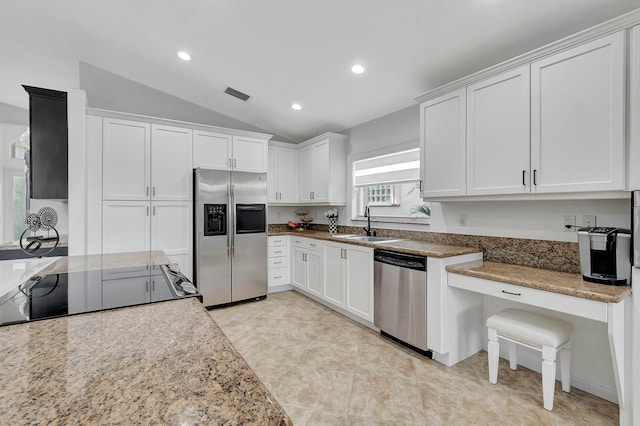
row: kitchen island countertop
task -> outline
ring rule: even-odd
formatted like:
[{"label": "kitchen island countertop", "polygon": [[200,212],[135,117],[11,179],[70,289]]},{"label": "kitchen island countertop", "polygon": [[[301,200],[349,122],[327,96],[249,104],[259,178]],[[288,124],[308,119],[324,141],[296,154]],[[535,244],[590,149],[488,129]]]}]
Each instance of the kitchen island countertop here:
[{"label": "kitchen island countertop", "polygon": [[[290,419],[231,344],[197,299],[189,298],[0,327],[0,423],[12,424],[258,424],[291,425]],[[47,267],[48,272],[97,267],[99,257],[84,256],[60,259]],[[106,258],[120,266],[139,262],[147,256],[110,255]],[[160,260],[162,253],[156,253],[156,260]]]}]

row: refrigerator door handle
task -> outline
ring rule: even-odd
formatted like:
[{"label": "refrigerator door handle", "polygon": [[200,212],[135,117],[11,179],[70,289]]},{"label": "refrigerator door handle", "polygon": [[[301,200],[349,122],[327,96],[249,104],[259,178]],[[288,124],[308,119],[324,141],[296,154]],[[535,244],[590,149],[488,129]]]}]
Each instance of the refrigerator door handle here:
[{"label": "refrigerator door handle", "polygon": [[235,185],[231,184],[231,202],[233,222],[233,229],[230,231],[234,234],[231,235],[231,258],[235,257],[235,245],[236,225],[237,218],[236,215],[236,210],[235,199],[236,195],[235,190]]},{"label": "refrigerator door handle", "polygon": [[[230,258],[231,256],[230,248],[231,246],[230,235],[230,231],[228,226],[227,229],[227,257]],[[231,193],[230,184],[227,184],[227,199],[228,205],[231,205]],[[227,221],[228,223],[228,219],[227,217]]]}]

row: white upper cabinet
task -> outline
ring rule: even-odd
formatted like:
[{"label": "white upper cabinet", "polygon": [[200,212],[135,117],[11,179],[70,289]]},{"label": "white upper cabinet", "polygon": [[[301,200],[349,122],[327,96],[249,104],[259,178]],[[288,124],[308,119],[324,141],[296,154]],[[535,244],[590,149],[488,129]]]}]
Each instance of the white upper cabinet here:
[{"label": "white upper cabinet", "polygon": [[346,204],[346,192],[347,184],[346,179],[347,159],[346,142],[347,138],[343,135],[327,133],[305,142],[309,144],[299,151],[299,201],[305,203]]},{"label": "white upper cabinet", "polygon": [[232,135],[228,134],[195,130],[194,135],[193,167],[197,167],[222,170],[231,170],[261,173],[267,172],[267,147],[268,139]]},{"label": "white upper cabinet", "polygon": [[103,122],[103,200],[150,200],[151,138],[150,124],[117,119],[105,118]]},{"label": "white upper cabinet", "polygon": [[502,194],[516,194],[529,192],[530,144],[530,81],[529,64],[467,87],[467,123],[466,127],[467,167],[467,195]]},{"label": "white upper cabinet", "polygon": [[303,202],[311,202],[312,200],[314,186],[313,185],[314,178],[313,161],[313,147],[311,146],[300,150],[299,155],[299,200]]},{"label": "white upper cabinet", "polygon": [[421,170],[423,197],[438,197],[466,195],[465,134],[466,93],[464,88],[452,93],[433,99],[421,104]]},{"label": "white upper cabinet", "polygon": [[279,203],[296,203],[298,194],[298,160],[297,162],[298,151],[295,149],[272,146],[268,148],[268,202],[276,204]]},{"label": "white upper cabinet", "polygon": [[636,25],[631,31],[630,56],[630,86],[629,90],[630,98],[629,106],[630,106],[629,114],[630,120],[629,139],[628,174],[628,189],[633,190],[640,189],[640,167],[636,166],[640,163],[640,25]]},{"label": "white upper cabinet", "polygon": [[268,140],[262,139],[238,136],[233,136],[233,148],[232,165],[233,169],[237,171],[263,173],[267,173],[267,154]]},{"label": "white upper cabinet", "polygon": [[103,123],[103,200],[190,200],[191,194],[192,130],[116,119],[104,118]]},{"label": "white upper cabinet", "polygon": [[152,186],[151,191],[153,200],[190,200],[192,196],[192,130],[169,126],[159,125],[152,125],[152,147],[151,156]]},{"label": "white upper cabinet", "polygon": [[533,174],[533,189],[536,193],[618,190],[625,190],[625,165],[624,161],[625,141],[625,35],[622,31],[551,56],[531,64],[532,85],[531,144],[531,167]]},{"label": "white upper cabinet", "polygon": [[232,136],[226,134],[203,131],[198,130],[194,130],[193,135],[193,168],[199,168],[226,170],[230,170],[232,163],[231,153],[232,147]]},{"label": "white upper cabinet", "polygon": [[509,195],[622,191],[626,190],[625,89],[626,70],[625,57],[625,31],[621,31],[544,57],[542,52],[535,55],[539,59],[496,75],[486,71],[487,78],[478,81],[477,75],[468,77],[470,85],[443,95],[425,100],[421,105],[421,165],[423,197],[434,199],[457,196]]}]

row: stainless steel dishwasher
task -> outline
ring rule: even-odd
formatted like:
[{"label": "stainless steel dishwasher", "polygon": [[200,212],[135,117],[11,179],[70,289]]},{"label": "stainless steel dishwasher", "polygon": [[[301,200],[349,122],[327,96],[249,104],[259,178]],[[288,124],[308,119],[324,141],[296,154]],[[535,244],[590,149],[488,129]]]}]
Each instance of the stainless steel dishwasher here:
[{"label": "stainless steel dishwasher", "polygon": [[374,325],[380,329],[383,334],[410,346],[428,356],[432,356],[427,347],[427,276],[426,271],[427,261],[425,257],[376,249],[374,253]]}]

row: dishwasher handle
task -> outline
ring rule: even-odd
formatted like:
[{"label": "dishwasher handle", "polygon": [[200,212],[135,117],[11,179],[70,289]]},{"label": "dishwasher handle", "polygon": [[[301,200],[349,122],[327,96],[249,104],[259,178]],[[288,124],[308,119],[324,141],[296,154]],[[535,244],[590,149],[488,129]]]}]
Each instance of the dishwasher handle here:
[{"label": "dishwasher handle", "polygon": [[374,250],[374,261],[380,263],[393,265],[399,267],[421,271],[426,271],[426,258],[424,257],[382,250]]}]

